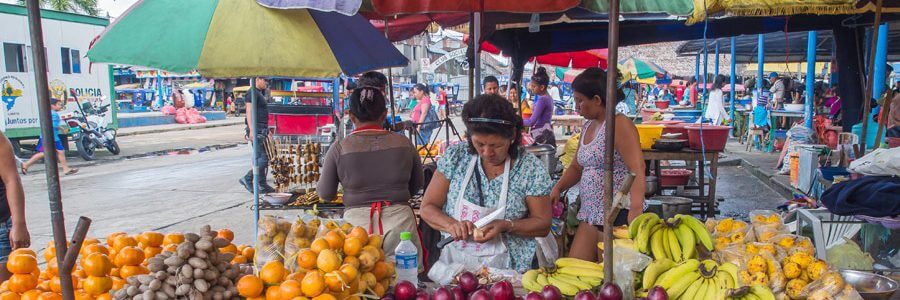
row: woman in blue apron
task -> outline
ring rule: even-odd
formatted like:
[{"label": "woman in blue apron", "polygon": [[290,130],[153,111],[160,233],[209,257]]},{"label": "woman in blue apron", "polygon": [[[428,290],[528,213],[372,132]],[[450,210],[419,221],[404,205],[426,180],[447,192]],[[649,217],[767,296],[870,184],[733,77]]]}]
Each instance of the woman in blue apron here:
[{"label": "woman in blue apron", "polygon": [[[523,124],[512,105],[502,97],[495,95],[482,95],[466,103],[461,116],[467,128],[468,143],[461,143],[450,147],[438,163],[437,170],[425,193],[420,210],[421,217],[432,227],[442,232],[444,237],[452,237],[454,241],[442,249],[438,263],[449,265],[459,264],[469,270],[491,267],[502,269],[514,269],[521,272],[531,268],[537,246],[535,237],[546,237],[549,232],[551,217],[550,201],[547,197],[550,191],[551,183],[548,171],[537,157],[526,152],[520,147]],[[491,221],[479,227],[475,226],[482,217]]]}]

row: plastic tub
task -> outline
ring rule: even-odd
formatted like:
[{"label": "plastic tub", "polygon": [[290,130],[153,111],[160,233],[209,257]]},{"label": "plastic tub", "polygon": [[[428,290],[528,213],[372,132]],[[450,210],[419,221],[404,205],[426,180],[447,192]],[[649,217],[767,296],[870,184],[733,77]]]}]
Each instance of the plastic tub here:
[{"label": "plastic tub", "polygon": [[660,138],[660,137],[665,126],[662,125],[638,124],[635,125],[638,130],[641,148],[645,150],[651,149],[656,140]]},{"label": "plastic tub", "polygon": [[640,112],[640,114],[642,118],[642,122],[645,123],[649,121],[651,121],[652,117],[655,113],[659,112],[662,114],[661,110],[653,108],[642,108]]},{"label": "plastic tub", "polygon": [[696,123],[699,118],[701,117],[697,116],[676,116],[671,120],[675,120],[680,121],[684,123]]},{"label": "plastic tub", "polygon": [[661,172],[660,182],[661,186],[666,187],[670,187],[683,186],[687,184],[693,171],[685,169],[664,169],[659,171]]},{"label": "plastic tub", "polygon": [[669,107],[669,101],[663,100],[656,100],[658,101],[654,101],[655,107],[661,109],[665,109]]},{"label": "plastic tub", "polygon": [[677,116],[683,116],[688,117],[686,116],[693,117],[698,117],[702,115],[702,111],[700,110],[674,110],[673,113]]},{"label": "plastic tub", "polygon": [[659,125],[663,125],[664,127],[662,134],[666,134],[673,133],[681,134],[682,135],[676,138],[681,139],[687,139],[687,133],[684,127],[685,125],[683,121],[679,120],[671,120],[669,121],[656,121],[644,122],[643,124]]},{"label": "plastic tub", "polygon": [[833,182],[836,176],[840,176],[849,177],[851,173],[844,167],[820,167],[821,175],[822,173],[822,178],[830,182]]},{"label": "plastic tub", "polygon": [[[731,128],[730,126],[702,125],[702,144],[701,141],[701,125],[689,125],[684,127],[688,133],[689,147],[690,149],[712,151],[721,151],[725,149],[728,137],[728,133]],[[705,145],[705,149],[701,148]]]}]

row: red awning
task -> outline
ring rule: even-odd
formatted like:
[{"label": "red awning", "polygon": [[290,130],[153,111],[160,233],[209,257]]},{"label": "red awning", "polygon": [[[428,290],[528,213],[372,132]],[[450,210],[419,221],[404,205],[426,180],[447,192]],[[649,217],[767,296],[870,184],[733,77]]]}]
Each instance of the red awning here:
[{"label": "red awning", "polygon": [[371,0],[375,10],[379,14],[383,16],[389,16],[411,14],[436,13],[503,12],[522,13],[562,12],[580,4],[581,0],[466,0],[458,1],[436,0]]}]

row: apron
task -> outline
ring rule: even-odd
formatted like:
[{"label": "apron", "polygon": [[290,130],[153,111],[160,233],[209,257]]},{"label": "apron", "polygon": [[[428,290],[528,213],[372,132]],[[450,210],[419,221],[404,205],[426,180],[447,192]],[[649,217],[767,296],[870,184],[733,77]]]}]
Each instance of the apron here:
[{"label": "apron", "polygon": [[[483,243],[467,241],[455,241],[442,250],[439,261],[448,265],[457,264],[463,265],[465,269],[479,270],[483,267],[491,267],[501,269],[510,269],[510,257],[501,235],[493,240]],[[479,160],[477,154],[470,161],[463,183],[463,188],[458,194],[455,212],[452,217],[458,220],[475,222],[482,216],[486,215],[496,210],[501,210],[500,218],[505,212],[508,193],[510,162],[509,158],[505,161],[502,188],[497,208],[489,208],[480,206],[465,199],[466,190]]]}]

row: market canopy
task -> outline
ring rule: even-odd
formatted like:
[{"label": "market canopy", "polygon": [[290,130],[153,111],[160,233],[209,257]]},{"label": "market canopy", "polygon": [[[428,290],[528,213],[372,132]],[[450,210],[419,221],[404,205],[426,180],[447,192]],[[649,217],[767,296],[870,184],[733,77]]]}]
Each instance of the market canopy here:
[{"label": "market canopy", "polygon": [[[807,60],[807,55],[808,32],[775,32],[764,35],[764,48],[765,62],[798,62]],[[735,60],[739,63],[752,63],[757,62],[758,46],[758,35],[744,35],[735,37],[736,53]],[[831,30],[821,30],[817,32],[816,46],[816,61],[831,61],[834,48],[834,37]],[[890,23],[888,34],[888,61],[900,61],[900,23]],[[703,51],[704,45],[703,40],[693,40],[681,44],[675,52],[680,56],[693,56]],[[714,53],[717,42],[720,51],[728,52],[730,48],[731,38],[719,38],[707,40],[706,46],[708,53]]]},{"label": "market canopy", "polygon": [[364,18],[358,15],[346,16],[338,13],[301,9],[286,10],[266,8],[252,1],[176,0],[138,1],[103,32],[86,55],[93,61],[144,66],[180,73],[186,73],[195,70],[209,78],[230,78],[260,76],[274,76],[302,78],[320,78],[335,77],[341,74],[355,74],[370,70],[406,65],[409,61]]}]

